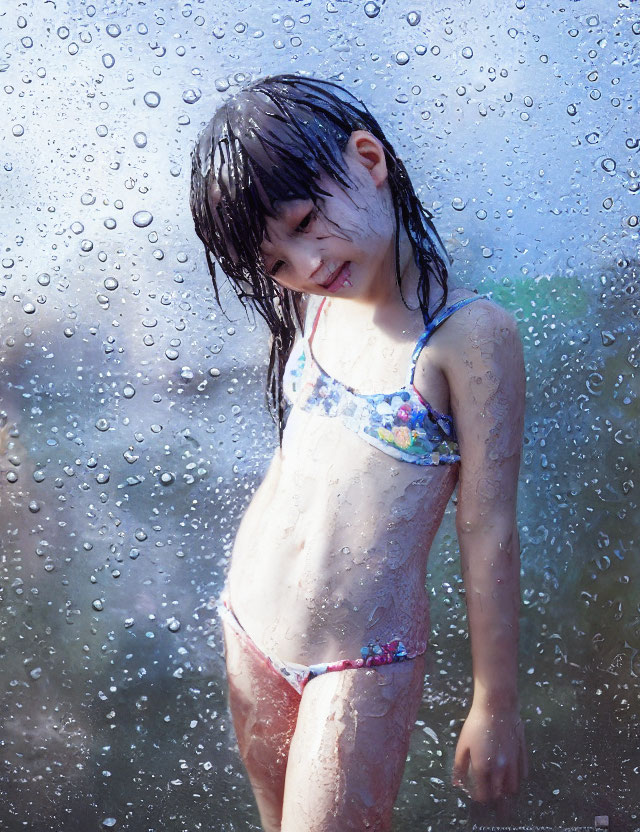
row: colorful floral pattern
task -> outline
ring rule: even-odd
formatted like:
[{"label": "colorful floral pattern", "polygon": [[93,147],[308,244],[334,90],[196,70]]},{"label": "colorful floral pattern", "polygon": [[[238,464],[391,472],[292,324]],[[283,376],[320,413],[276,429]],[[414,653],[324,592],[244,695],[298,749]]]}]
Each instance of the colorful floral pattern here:
[{"label": "colorful floral pattern", "polygon": [[437,412],[426,402],[422,401],[414,389],[406,387],[394,394],[376,394],[367,396],[357,393],[326,374],[313,358],[304,338],[296,346],[300,351],[297,357],[292,355],[285,388],[288,398],[305,411],[317,410],[330,417],[340,417],[344,423],[371,444],[399,459],[425,465],[459,462],[457,438],[451,417]]}]

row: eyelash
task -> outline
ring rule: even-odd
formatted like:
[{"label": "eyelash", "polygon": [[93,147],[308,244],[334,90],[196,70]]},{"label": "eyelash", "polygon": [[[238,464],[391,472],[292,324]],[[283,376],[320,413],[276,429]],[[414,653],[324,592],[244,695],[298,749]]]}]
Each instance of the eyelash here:
[{"label": "eyelash", "polygon": [[[296,231],[301,227],[306,220],[309,220],[309,223],[304,227],[303,231],[307,229],[311,222],[315,219],[316,214],[316,210],[315,208],[307,214],[299,224]],[[271,269],[269,275],[273,277],[279,269],[280,265],[283,261],[277,261]]]}]

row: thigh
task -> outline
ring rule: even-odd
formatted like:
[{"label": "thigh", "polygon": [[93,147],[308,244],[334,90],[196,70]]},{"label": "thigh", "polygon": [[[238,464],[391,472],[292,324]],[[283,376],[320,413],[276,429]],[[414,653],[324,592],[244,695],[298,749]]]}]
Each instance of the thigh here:
[{"label": "thigh", "polygon": [[247,770],[265,828],[275,828],[279,826],[290,742],[295,729],[297,715],[301,697],[273,667],[245,633],[237,631],[222,621],[230,708],[241,758]]},{"label": "thigh", "polygon": [[301,700],[295,732],[290,746],[282,816],[282,832],[304,829],[308,832],[342,832],[362,829],[371,832],[387,832],[391,827],[392,810],[402,780],[410,738],[422,698],[426,658],[422,655],[413,660],[367,669],[363,668],[328,673],[308,682]]}]

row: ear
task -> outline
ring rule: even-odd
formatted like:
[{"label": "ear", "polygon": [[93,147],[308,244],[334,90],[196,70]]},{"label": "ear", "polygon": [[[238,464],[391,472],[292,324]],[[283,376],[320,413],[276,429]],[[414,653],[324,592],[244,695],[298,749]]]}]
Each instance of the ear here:
[{"label": "ear", "polygon": [[357,130],[352,132],[345,149],[345,155],[349,156],[352,161],[363,166],[369,173],[376,187],[387,181],[388,173],[384,148],[379,140],[368,131],[364,130]]}]

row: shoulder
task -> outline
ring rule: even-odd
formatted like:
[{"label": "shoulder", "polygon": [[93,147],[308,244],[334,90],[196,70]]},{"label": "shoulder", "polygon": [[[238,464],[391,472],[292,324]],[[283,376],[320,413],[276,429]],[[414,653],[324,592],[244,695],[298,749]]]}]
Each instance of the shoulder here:
[{"label": "shoulder", "polygon": [[492,412],[497,406],[501,417],[508,411],[518,424],[524,405],[526,382],[522,343],[515,318],[510,312],[491,299],[480,298],[456,311],[446,322],[450,325],[440,344],[438,357],[450,391],[452,414],[457,425],[468,435],[476,435],[478,431],[476,416],[479,412],[490,425]]},{"label": "shoulder", "polygon": [[[466,297],[475,299],[454,311],[433,334],[432,339],[437,348],[437,358],[442,370],[446,372],[452,365],[458,369],[463,353],[480,349],[485,355],[490,344],[491,351],[497,355],[501,350],[501,346],[512,345],[515,341],[520,342],[516,321],[513,315],[494,300],[469,293]],[[457,297],[454,303],[464,298]]]}]

